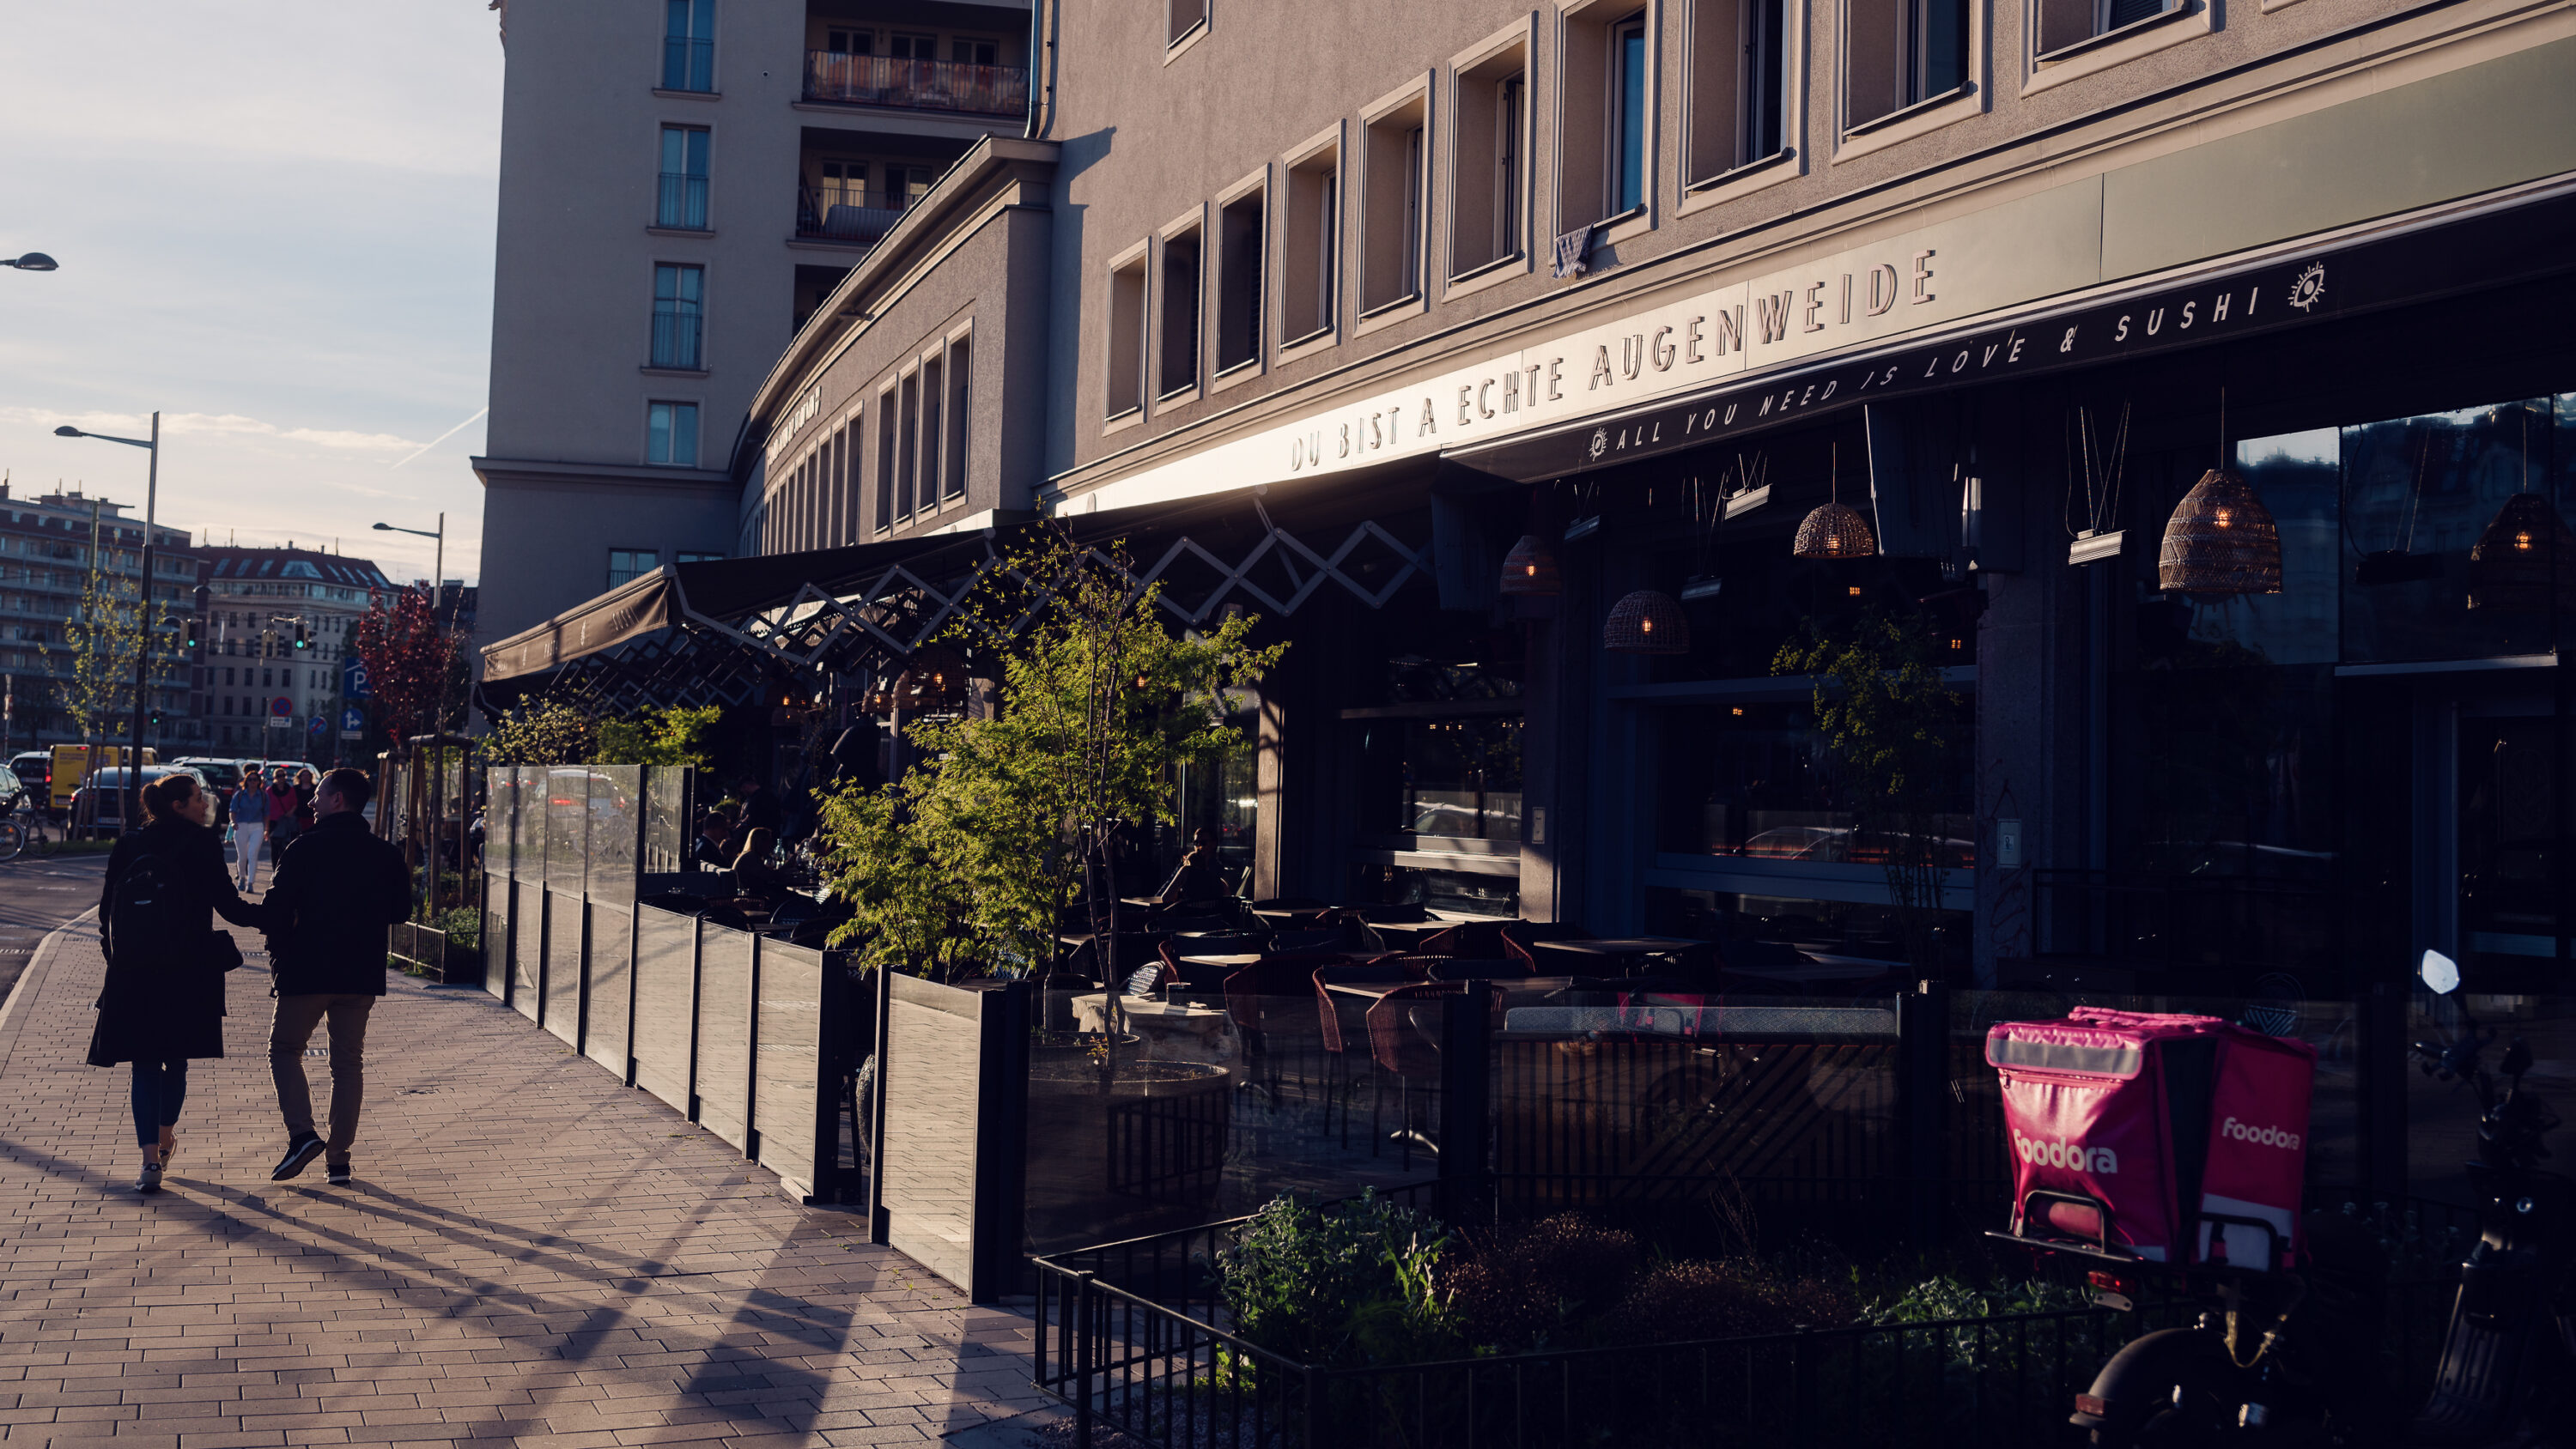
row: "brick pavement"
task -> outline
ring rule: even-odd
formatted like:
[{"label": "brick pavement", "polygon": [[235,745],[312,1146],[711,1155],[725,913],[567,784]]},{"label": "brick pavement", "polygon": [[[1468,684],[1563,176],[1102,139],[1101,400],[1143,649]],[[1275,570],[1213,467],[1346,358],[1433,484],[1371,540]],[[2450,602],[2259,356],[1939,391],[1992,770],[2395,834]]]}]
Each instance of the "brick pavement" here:
[{"label": "brick pavement", "polygon": [[[153,1199],[137,1195],[125,1072],[82,1063],[104,965],[86,920],[40,951],[0,1026],[0,1420],[7,1443],[215,1446],[345,1443],[916,1445],[1029,1408],[1026,1319],[978,1307],[891,1249],[867,1245],[862,1218],[789,1203],[768,1173],[479,992],[397,980],[374,1017],[355,1187],[266,1180],[284,1140],[264,1062],[268,979],[260,957],[231,977],[226,1059],[196,1063],[168,1188]],[[320,1107],[328,1062],[309,1060]]]}]

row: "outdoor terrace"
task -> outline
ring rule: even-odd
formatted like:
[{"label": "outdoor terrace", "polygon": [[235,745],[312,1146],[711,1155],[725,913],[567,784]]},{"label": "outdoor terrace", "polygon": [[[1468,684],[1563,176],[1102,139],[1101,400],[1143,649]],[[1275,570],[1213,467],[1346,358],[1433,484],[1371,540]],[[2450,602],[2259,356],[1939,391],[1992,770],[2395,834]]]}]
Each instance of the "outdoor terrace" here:
[{"label": "outdoor terrace", "polygon": [[802,98],[807,102],[942,112],[984,116],[1014,116],[1026,111],[1028,70],[1020,67],[850,54],[818,50],[808,52]]}]

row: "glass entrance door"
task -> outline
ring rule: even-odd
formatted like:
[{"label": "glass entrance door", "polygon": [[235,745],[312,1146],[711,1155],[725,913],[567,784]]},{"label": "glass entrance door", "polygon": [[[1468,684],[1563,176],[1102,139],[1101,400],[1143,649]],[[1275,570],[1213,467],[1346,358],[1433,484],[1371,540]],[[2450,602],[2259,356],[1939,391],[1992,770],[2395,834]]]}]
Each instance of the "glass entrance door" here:
[{"label": "glass entrance door", "polygon": [[2533,989],[2565,989],[2569,969],[2561,939],[2570,929],[2562,879],[2564,843],[2560,836],[2562,727],[2546,700],[2464,703],[2457,722],[2451,818],[2456,856],[2456,942],[2470,981],[2512,982]]}]

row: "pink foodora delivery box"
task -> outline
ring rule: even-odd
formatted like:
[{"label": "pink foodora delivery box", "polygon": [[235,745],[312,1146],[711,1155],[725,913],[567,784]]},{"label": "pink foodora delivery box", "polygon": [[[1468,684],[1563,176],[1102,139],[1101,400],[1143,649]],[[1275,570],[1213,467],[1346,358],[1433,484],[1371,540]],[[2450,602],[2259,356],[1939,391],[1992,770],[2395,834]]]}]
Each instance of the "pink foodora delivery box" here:
[{"label": "pink foodora delivery box", "polygon": [[2294,1262],[2315,1054],[2305,1043],[2268,1037],[2211,1017],[2078,1008],[2062,1021],[1998,1023],[1988,1034],[1987,1060],[1999,1072],[2015,1177],[2014,1234],[2093,1241],[2150,1261],[2277,1269]]}]

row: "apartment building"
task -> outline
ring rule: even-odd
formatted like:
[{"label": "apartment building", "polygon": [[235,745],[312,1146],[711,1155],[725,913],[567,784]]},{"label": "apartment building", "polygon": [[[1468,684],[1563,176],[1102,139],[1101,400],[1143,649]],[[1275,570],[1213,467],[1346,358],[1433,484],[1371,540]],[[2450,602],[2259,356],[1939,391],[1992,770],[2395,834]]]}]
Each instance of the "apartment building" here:
[{"label": "apartment building", "polygon": [[371,596],[391,585],[373,561],[291,546],[282,548],[208,547],[197,550],[196,578],[204,609],[197,669],[199,711],[211,751],[246,757],[329,761],[333,756],[340,726],[344,664],[353,654],[357,624],[369,608]]},{"label": "apartment building", "polygon": [[724,557],[733,550],[740,497],[731,466],[751,397],[788,338],[850,269],[973,142],[1023,128],[1029,12],[1025,4],[780,3],[776,0],[562,0],[509,9],[487,455],[473,462],[487,490],[481,568],[494,631],[513,632],[660,565]]},{"label": "apartment building", "polygon": [[[0,668],[10,706],[7,739],[12,750],[80,741],[79,725],[66,705],[65,686],[79,670],[69,624],[78,619],[96,569],[130,591],[139,572],[144,530],[140,520],[125,517],[126,505],[72,491],[13,497],[7,484],[0,484]],[[147,703],[147,742],[165,748],[202,738],[201,722],[194,715],[185,668],[174,661],[154,670]],[[156,531],[152,599],[179,631],[188,627],[197,556],[188,533],[164,528]]]},{"label": "apartment building", "polygon": [[[770,680],[772,694],[860,712],[1023,519],[1127,548],[1184,624],[1240,607],[1294,647],[1239,717],[1242,758],[1178,790],[1184,826],[1218,827],[1262,894],[1374,899],[1713,940],[1794,990],[1936,965],[1988,983],[2346,998],[2439,948],[2502,989],[2563,990],[2576,955],[2576,685],[2559,663],[2576,614],[2576,10],[2498,0],[1998,4],[1996,0],[1600,0],[1373,9],[1059,0],[1041,5],[1028,127],[976,141],[851,266],[758,384],[732,464],[742,559],[609,595],[487,650],[487,678],[523,690],[577,677],[667,688],[672,639]],[[1885,626],[1955,694],[1949,749],[1902,840],[1937,844],[1914,876],[1892,873],[1889,828],[1856,814],[1795,648]]]}]

